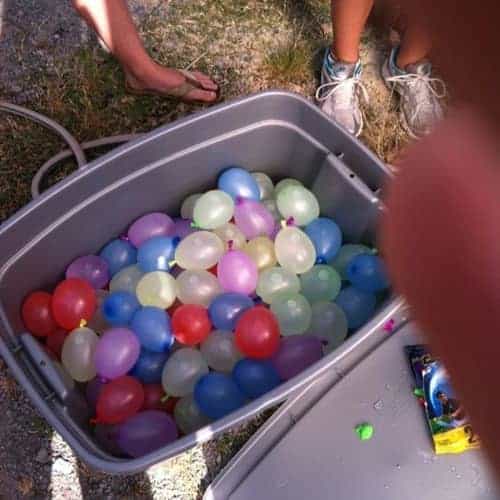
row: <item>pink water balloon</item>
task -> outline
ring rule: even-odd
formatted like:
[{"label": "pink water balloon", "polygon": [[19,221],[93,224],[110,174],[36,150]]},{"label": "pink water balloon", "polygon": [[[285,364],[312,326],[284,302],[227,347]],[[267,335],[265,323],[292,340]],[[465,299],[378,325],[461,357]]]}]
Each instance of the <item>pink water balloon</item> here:
[{"label": "pink water balloon", "polygon": [[170,236],[173,234],[175,226],[174,221],[166,214],[158,212],[154,212],[145,215],[136,220],[129,228],[127,236],[130,241],[135,247],[139,247],[142,243],[151,238],[157,236]]},{"label": "pink water balloon", "polygon": [[248,199],[237,199],[234,214],[234,219],[236,224],[246,237],[248,239],[252,239],[258,236],[264,235],[272,238],[275,227],[275,221],[271,213],[262,203]]},{"label": "pink water balloon", "polygon": [[70,264],[66,270],[66,278],[79,278],[86,281],[95,289],[100,289],[105,287],[110,280],[108,264],[103,258],[95,255],[86,255],[76,259]]},{"label": "pink water balloon", "polygon": [[257,266],[253,260],[244,252],[237,250],[231,250],[224,254],[219,261],[217,269],[217,275],[222,288],[227,292],[234,292],[249,295],[255,291],[258,279],[258,271]]}]

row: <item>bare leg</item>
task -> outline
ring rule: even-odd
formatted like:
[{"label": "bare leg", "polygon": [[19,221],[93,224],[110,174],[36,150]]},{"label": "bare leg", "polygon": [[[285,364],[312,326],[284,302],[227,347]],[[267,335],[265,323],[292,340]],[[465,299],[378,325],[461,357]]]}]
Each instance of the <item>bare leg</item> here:
[{"label": "bare leg", "polygon": [[402,36],[400,47],[396,59],[396,63],[399,68],[404,69],[407,65],[416,63],[427,57],[431,49],[431,38],[427,31],[421,23],[413,21],[408,25]]},{"label": "bare leg", "polygon": [[366,21],[373,6],[373,0],[332,0],[332,5],[331,9],[334,38],[332,46],[332,52],[338,60],[348,63],[355,63],[359,58],[359,47],[361,34],[365,26]]},{"label": "bare leg", "polygon": [[[164,91],[179,86],[185,82],[185,78],[178,70],[163,67],[152,60],[145,50],[129,12],[125,0],[73,0],[73,4],[80,14],[97,33],[122,66],[129,84],[137,89]],[[200,73],[195,73],[204,90],[200,89],[191,90],[185,97],[190,100],[196,100],[210,102],[216,99],[217,85],[207,76]]]}]

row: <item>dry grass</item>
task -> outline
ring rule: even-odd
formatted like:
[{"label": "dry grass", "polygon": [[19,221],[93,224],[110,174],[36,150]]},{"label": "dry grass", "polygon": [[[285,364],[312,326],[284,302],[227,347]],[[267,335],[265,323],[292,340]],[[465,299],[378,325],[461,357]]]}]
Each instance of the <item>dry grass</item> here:
[{"label": "dry grass", "polygon": [[[161,63],[183,68],[194,66],[213,75],[221,85],[223,95],[226,99],[271,87],[280,87],[312,96],[316,86],[322,50],[330,41],[328,3],[317,0],[214,0],[197,2],[175,0],[169,3],[158,2],[141,21],[141,30],[148,50]],[[114,134],[146,131],[193,111],[195,107],[153,97],[132,97],[124,93],[122,72],[116,62],[95,45],[86,45],[76,52],[70,62],[61,60],[47,71],[41,70],[23,83],[34,91],[26,105],[53,118],[67,128],[81,141]],[[9,118],[0,123],[0,134],[7,139],[0,142],[0,175],[9,181],[0,185],[0,221],[29,201],[29,183],[38,167],[61,148],[60,142],[43,128],[21,119]],[[370,74],[368,80],[372,97],[371,105],[365,109],[366,125],[362,139],[383,159],[391,161],[406,139],[399,125],[394,108],[394,100],[376,83],[377,77]],[[380,41],[370,32],[363,38],[363,57],[369,59],[372,52],[379,53]],[[55,182],[75,166],[67,163],[52,177],[51,182]]]}]

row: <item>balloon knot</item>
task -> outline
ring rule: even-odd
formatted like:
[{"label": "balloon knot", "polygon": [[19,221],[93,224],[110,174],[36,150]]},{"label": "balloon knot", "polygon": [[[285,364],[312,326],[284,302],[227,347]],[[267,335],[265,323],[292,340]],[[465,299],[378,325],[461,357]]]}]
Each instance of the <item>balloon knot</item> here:
[{"label": "balloon knot", "polygon": [[286,226],[294,226],[295,224],[295,222],[294,217],[288,217],[290,218],[286,219]]},{"label": "balloon knot", "polygon": [[395,323],[394,319],[390,319],[384,324],[383,328],[386,332],[390,333],[394,330],[395,324]]},{"label": "balloon knot", "polygon": [[82,328],[86,326],[87,325],[87,321],[86,320],[82,318],[79,323],[79,327]]},{"label": "balloon knot", "polygon": [[228,250],[231,251],[233,250],[234,245],[234,241],[232,240],[228,240],[227,245],[228,243]]},{"label": "balloon knot", "polygon": [[165,394],[165,396],[163,396],[160,400],[160,402],[164,403],[168,401],[167,400],[171,397],[169,395]]}]

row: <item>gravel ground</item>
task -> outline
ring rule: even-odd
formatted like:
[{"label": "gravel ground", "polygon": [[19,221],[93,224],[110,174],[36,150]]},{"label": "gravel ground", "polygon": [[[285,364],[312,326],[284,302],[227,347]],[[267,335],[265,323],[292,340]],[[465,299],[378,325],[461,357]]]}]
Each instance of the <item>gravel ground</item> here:
[{"label": "gravel ground", "polygon": [[[248,0],[172,1],[134,0],[129,2],[152,52],[163,62],[187,65],[193,61],[216,76],[222,84],[225,95],[230,97],[270,87],[282,87],[311,96],[314,92],[318,57],[311,61],[311,53],[318,55],[331,36],[327,2],[308,1]],[[217,473],[258,427],[261,419],[136,476],[115,478],[89,471],[35,411],[4,365],[0,364],[0,498],[109,499],[121,498],[198,499]],[[56,91],[61,63],[66,63],[71,77],[71,57],[83,48],[88,48],[89,59],[98,61],[98,68],[113,68],[98,49],[95,38],[66,0],[0,0],[0,98],[38,108],[41,95]],[[40,152],[32,137],[45,142],[45,135],[28,135],[32,126],[2,119],[0,121],[0,175],[12,182],[6,190],[0,184],[0,220],[27,201],[29,184],[34,169],[57,150],[57,143],[51,143],[52,150]],[[362,58],[366,62],[364,78],[372,99],[366,110],[368,120],[364,140],[380,155],[389,159],[404,141],[389,94],[380,80],[378,70],[383,53],[380,40],[368,33],[363,42]],[[181,106],[174,110],[166,109],[160,101],[133,101],[119,94],[114,101],[105,93],[106,101],[117,109],[131,109],[138,113],[115,123],[92,121],[92,116],[81,118],[82,126],[76,129],[71,121],[66,126],[81,139],[140,129],[148,129],[193,109]],[[58,99],[61,107],[50,110],[50,114],[60,120],[72,113],[80,88],[75,85],[76,92],[68,92]],[[13,125],[16,135],[2,157],[2,142]],[[100,101],[83,101],[85,105],[96,105],[96,115],[100,110]],[[75,71],[75,80],[86,74]],[[181,60],[172,60],[173,54],[180,54]],[[164,9],[171,9],[167,20]]]}]

